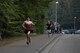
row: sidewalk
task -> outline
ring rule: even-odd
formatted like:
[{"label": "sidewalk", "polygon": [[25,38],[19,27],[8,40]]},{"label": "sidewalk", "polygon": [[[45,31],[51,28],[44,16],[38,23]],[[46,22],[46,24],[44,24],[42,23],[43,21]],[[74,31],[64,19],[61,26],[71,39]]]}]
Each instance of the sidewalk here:
[{"label": "sidewalk", "polygon": [[50,37],[49,37],[46,35],[41,35],[39,36],[32,37],[32,43],[30,45],[26,45],[26,39],[24,40],[19,41],[8,45],[4,47],[1,47],[0,50],[1,53],[38,53],[38,51],[39,51],[44,48],[44,47],[50,43],[50,41],[51,41],[56,37],[59,35],[50,35]]}]

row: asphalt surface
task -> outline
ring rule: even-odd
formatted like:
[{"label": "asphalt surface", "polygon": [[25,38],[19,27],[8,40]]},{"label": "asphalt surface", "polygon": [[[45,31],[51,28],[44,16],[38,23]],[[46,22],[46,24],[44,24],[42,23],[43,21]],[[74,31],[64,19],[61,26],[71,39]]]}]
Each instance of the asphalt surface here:
[{"label": "asphalt surface", "polygon": [[59,37],[54,41],[47,46],[41,53],[80,53],[80,34],[63,34],[63,35]]},{"label": "asphalt surface", "polygon": [[42,35],[38,36],[32,37],[32,41],[30,45],[26,45],[26,39],[12,43],[3,47],[0,47],[0,53],[35,53],[37,51],[37,53],[38,53],[38,51],[44,47],[48,44],[51,42],[49,41],[51,41],[56,37],[60,35],[50,35],[50,37],[49,37],[46,35]]}]

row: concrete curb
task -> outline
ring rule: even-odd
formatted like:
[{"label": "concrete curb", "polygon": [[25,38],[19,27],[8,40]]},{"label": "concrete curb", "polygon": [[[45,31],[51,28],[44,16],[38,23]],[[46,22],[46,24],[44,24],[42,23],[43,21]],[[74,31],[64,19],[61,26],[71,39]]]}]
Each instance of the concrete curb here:
[{"label": "concrete curb", "polygon": [[58,36],[54,35],[56,36],[54,37],[49,41],[45,44],[39,49],[34,53],[41,53],[41,51],[43,51],[51,42],[52,44],[52,40],[53,41],[61,35],[56,35]]}]

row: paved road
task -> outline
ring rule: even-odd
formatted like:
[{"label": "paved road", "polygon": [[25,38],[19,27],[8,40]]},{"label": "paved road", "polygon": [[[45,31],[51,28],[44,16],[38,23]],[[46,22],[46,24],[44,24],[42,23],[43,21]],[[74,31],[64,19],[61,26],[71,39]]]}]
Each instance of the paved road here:
[{"label": "paved road", "polygon": [[45,45],[47,45],[45,44],[53,39],[53,38],[58,36],[59,35],[54,35],[52,36],[51,34],[49,38],[47,35],[39,35],[41,36],[32,37],[32,43],[30,45],[26,45],[26,40],[22,40],[8,45],[4,47],[0,47],[0,53],[34,53],[44,46]]},{"label": "paved road", "polygon": [[75,35],[77,34],[73,35],[75,34],[69,34],[67,35],[63,35],[58,38],[45,48],[41,53],[80,53],[80,35]]}]

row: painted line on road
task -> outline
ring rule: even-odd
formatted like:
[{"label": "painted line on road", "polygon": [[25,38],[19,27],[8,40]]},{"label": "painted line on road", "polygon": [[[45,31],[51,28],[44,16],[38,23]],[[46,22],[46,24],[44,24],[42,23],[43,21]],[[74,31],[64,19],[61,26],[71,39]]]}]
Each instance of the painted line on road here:
[{"label": "painted line on road", "polygon": [[53,38],[44,45],[38,50],[34,53],[42,53],[43,50],[51,43],[60,36],[62,35],[56,35],[58,36],[54,35],[56,37]]}]

